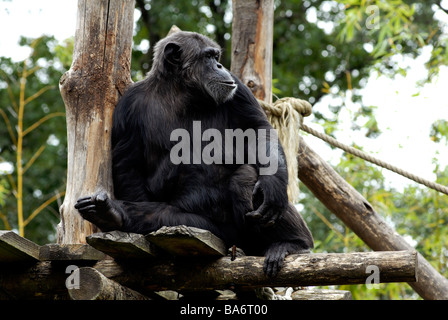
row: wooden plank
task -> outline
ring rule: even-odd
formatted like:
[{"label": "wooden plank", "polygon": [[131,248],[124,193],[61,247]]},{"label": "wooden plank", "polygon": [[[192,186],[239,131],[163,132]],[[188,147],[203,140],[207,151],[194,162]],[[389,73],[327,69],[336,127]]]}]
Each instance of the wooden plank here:
[{"label": "wooden plank", "polygon": [[40,261],[71,261],[80,260],[95,261],[105,259],[109,257],[106,254],[96,249],[89,245],[81,244],[62,245],[56,244],[48,244],[40,247],[39,256]]},{"label": "wooden plank", "polygon": [[39,246],[33,242],[18,235],[12,231],[0,231],[0,263],[5,262],[14,262],[31,261],[31,262],[39,260]]},{"label": "wooden plank", "polygon": [[140,259],[151,258],[155,256],[155,250],[151,243],[146,240],[144,235],[117,231],[111,231],[113,232],[97,233],[91,235],[86,238],[87,243],[96,249],[116,259],[126,259],[133,258]]},{"label": "wooden plank", "polygon": [[215,256],[219,257],[227,255],[227,250],[223,241],[207,230],[181,225],[182,226],[168,227],[163,227],[158,230],[147,235],[146,237],[149,241],[165,251],[177,256]]}]

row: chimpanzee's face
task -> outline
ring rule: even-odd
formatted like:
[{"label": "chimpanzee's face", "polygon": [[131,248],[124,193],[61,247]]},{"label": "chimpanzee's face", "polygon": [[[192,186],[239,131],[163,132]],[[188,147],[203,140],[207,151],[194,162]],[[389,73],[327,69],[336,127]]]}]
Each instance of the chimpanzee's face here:
[{"label": "chimpanzee's face", "polygon": [[211,96],[218,105],[232,98],[237,89],[237,85],[233,79],[229,71],[219,62],[221,54],[221,48],[209,39],[196,34],[186,32],[182,32],[183,36],[178,39],[174,36],[171,42],[167,43],[164,48],[164,58],[170,68],[175,70],[174,75],[178,75],[187,87],[201,88],[203,92]]}]

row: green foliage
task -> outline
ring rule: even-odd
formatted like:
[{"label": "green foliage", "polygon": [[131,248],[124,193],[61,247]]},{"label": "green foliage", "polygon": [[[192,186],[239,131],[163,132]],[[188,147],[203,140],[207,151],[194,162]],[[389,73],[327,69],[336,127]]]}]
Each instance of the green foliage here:
[{"label": "green foliage", "polygon": [[[58,88],[58,82],[63,70],[61,62],[55,54],[54,49],[57,43],[53,37],[44,36],[37,39],[22,38],[20,44],[31,48],[31,55],[25,61],[15,62],[8,58],[0,57],[0,86],[5,89],[0,91],[0,162],[12,168],[11,172],[0,174],[4,202],[0,204],[0,229],[16,228],[20,230],[28,224],[25,235],[29,238],[39,243],[47,243],[54,238],[55,225],[59,222],[58,203],[54,202],[41,211],[37,209],[50,198],[60,198],[61,194],[65,189],[66,165],[66,130],[64,114],[64,106]],[[20,217],[20,209],[23,205],[23,218]],[[21,120],[21,110],[23,110],[23,120]],[[23,143],[19,142],[23,136]]]},{"label": "green foliage", "polygon": [[72,62],[72,58],[74,43],[74,37],[72,37],[65,40],[61,43],[56,44],[53,51],[55,56],[62,64],[62,66],[61,70],[68,70],[70,67]]},{"label": "green foliage", "polygon": [[443,119],[437,121],[432,125],[430,134],[431,138],[432,141],[439,142],[443,142],[448,145],[448,121]]}]

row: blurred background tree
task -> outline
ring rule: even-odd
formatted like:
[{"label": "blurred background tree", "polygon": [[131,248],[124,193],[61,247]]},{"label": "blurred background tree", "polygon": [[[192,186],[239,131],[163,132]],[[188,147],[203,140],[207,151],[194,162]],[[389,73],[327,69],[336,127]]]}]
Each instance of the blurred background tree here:
[{"label": "blurred background tree", "polygon": [[[67,41],[62,48],[53,37],[45,36],[37,39],[20,39],[20,45],[31,47],[31,54],[25,61],[13,62],[11,58],[0,57],[0,124],[0,160],[2,167],[0,174],[0,229],[17,229],[19,233],[39,243],[47,243],[55,238],[54,227],[59,221],[58,205],[65,189],[66,161],[66,132],[64,107],[58,88],[58,80],[68,64],[63,62],[72,53]],[[44,209],[46,214],[38,214]]]},{"label": "blurred background tree", "polygon": [[[441,22],[448,12],[448,1],[372,0],[343,0],[333,1],[311,0],[275,0],[273,76],[276,97],[293,96],[318,104],[325,97],[332,97],[327,105],[314,110],[314,122],[329,134],[335,136],[340,132],[351,132],[354,136],[362,135],[372,140],[381,135],[376,118],[376,107],[362,104],[362,91],[372,73],[392,77],[405,74],[409,71],[397,62],[397,57],[419,57],[424,49],[431,52],[426,68],[428,72],[421,80],[420,86],[437,78],[440,67],[448,64],[447,43],[447,26]],[[448,197],[411,183],[402,190],[393,189],[386,181],[382,169],[344,153],[338,153],[337,161],[333,163],[339,173],[371,202],[376,210],[444,275],[448,277]],[[33,159],[23,176],[23,220],[29,222],[24,228],[26,237],[41,244],[54,242],[55,226],[59,221],[58,208],[65,187],[66,167],[66,133],[64,117],[55,116],[23,138],[23,168]],[[134,82],[142,79],[152,66],[152,46],[163,37],[174,23],[183,30],[200,32],[216,40],[223,47],[223,64],[230,67],[231,24],[232,20],[231,0],[158,1],[148,0],[136,0],[136,23],[132,63],[132,75]],[[19,229],[17,197],[17,135],[18,111],[24,62],[13,62],[10,58],[0,57],[0,229]],[[27,70],[36,70],[26,78],[25,98],[47,88],[40,96],[26,104],[23,121],[25,130],[47,115],[65,112],[58,88],[59,77],[70,67],[73,38],[59,44],[53,37],[45,36],[37,40],[22,39],[20,44],[32,47],[32,53],[26,61]],[[307,220],[316,240],[316,252],[345,252],[369,250],[359,238],[325,208],[305,187],[301,187],[300,210]],[[351,291],[355,299],[385,299],[418,298],[407,284],[380,284],[380,289],[368,289],[364,286],[340,286]],[[441,118],[433,124],[428,140],[446,147],[448,143],[448,121]],[[442,167],[436,153],[433,160],[434,172],[439,183],[448,185],[448,167]],[[357,106],[350,113],[350,124],[342,123],[338,116],[347,107],[347,101]],[[54,200],[45,207],[40,207],[48,200]],[[32,217],[38,207],[43,209]]]}]

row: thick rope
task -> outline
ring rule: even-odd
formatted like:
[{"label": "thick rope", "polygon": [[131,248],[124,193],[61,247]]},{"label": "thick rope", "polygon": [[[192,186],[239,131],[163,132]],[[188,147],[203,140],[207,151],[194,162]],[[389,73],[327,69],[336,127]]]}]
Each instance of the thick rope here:
[{"label": "thick rope", "polygon": [[262,101],[259,101],[266,113],[269,120],[273,127],[277,130],[280,143],[283,147],[286,159],[288,172],[288,188],[287,186],[288,197],[291,202],[296,203],[299,201],[299,189],[298,170],[297,153],[299,149],[299,140],[297,127],[300,128],[301,123],[303,116],[309,116],[312,112],[311,106],[307,101],[291,98],[282,98],[272,104],[268,104]]},{"label": "thick rope", "polygon": [[[448,187],[425,179],[390,164],[374,157],[362,151],[346,145],[327,135],[319,132],[303,124],[302,118],[311,114],[311,105],[306,101],[294,98],[284,98],[278,100],[272,105],[259,101],[273,126],[279,133],[280,142],[285,149],[288,166],[288,176],[290,180],[288,187],[288,194],[292,200],[297,200],[298,194],[298,180],[294,179],[298,174],[297,154],[292,155],[293,150],[297,152],[298,146],[297,127],[346,152],[394,172],[423,185],[440,192],[448,195]],[[297,187],[291,186],[294,183]]]}]

